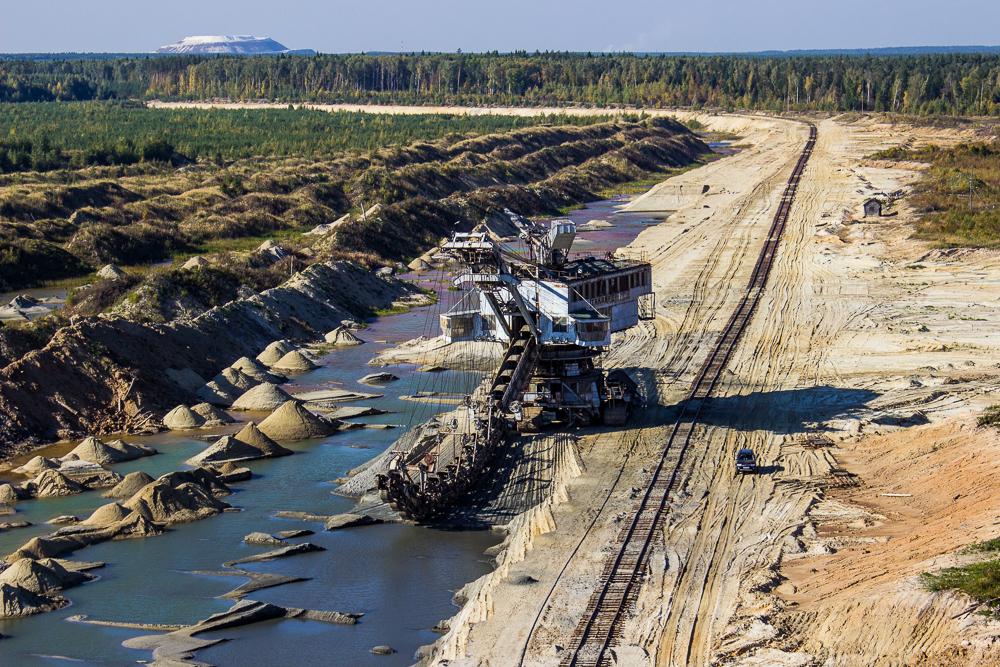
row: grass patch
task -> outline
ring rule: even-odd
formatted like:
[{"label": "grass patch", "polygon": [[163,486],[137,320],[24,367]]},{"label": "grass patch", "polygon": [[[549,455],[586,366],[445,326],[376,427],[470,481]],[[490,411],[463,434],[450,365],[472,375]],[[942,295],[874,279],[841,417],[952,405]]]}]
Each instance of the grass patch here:
[{"label": "grass patch", "polygon": [[937,247],[967,247],[1000,248],[1000,147],[996,144],[977,143],[973,144],[960,144],[948,150],[931,145],[913,151],[898,147],[874,153],[871,157],[875,159],[907,160],[924,162],[931,165],[909,199],[910,204],[922,215],[917,222],[914,238],[930,241]]},{"label": "grass patch", "polygon": [[977,424],[979,426],[991,426],[1000,428],[1000,405],[994,405],[986,408],[983,415],[978,419]]},{"label": "grass patch", "polygon": [[644,178],[619,184],[613,187],[600,190],[596,193],[602,199],[610,199],[615,195],[642,194],[651,187],[678,175],[705,165],[711,160],[704,156],[700,160],[681,168],[660,171],[652,173]]},{"label": "grass patch", "polygon": [[[947,568],[936,574],[922,572],[921,577],[926,588],[931,591],[958,590],[981,602],[984,609],[978,613],[997,617],[1000,610],[1000,560],[994,559],[961,567]],[[963,550],[967,553],[996,553],[1000,548],[1000,538],[972,545]]]},{"label": "grass patch", "polygon": [[410,312],[410,308],[406,306],[398,305],[391,306],[393,307],[382,309],[374,309],[373,311],[376,316],[381,317],[403,314]]}]

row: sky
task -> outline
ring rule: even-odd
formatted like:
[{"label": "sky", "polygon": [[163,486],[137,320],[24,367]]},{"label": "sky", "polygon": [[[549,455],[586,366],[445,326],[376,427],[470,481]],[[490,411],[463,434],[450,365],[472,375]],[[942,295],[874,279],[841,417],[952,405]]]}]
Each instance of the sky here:
[{"label": "sky", "polygon": [[1000,2],[993,0],[641,0],[626,2],[583,0],[159,0],[0,0],[0,53],[53,52],[148,52],[194,35],[251,35],[271,38],[293,49],[312,49],[324,53],[354,53],[364,51],[515,51],[749,52],[766,50],[839,49],[921,46],[997,45],[1000,41]]}]

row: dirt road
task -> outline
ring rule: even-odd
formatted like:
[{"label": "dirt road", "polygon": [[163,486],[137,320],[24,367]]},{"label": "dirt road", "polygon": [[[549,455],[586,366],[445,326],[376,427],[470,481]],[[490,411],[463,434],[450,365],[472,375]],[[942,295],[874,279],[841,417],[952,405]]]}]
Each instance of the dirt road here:
[{"label": "dirt road", "polygon": [[[941,253],[907,240],[908,210],[893,218],[860,221],[859,205],[871,194],[907,187],[919,174],[913,165],[872,164],[864,156],[904,141],[946,143],[961,140],[960,133],[884,126],[865,119],[849,124],[836,119],[819,122],[819,142],[807,168],[766,291],[699,428],[684,466],[684,481],[673,502],[638,601],[607,664],[650,665],[764,664],[903,665],[931,656],[943,665],[986,664],[996,646],[981,619],[950,619],[967,604],[957,596],[924,592],[915,577],[959,545],[996,536],[997,509],[970,504],[961,527],[938,522],[936,537],[926,536],[918,558],[884,535],[869,536],[875,510],[865,510],[860,499],[831,501],[833,485],[862,481],[871,474],[856,451],[870,451],[869,438],[935,427],[934,419],[971,420],[958,412],[997,402],[998,376],[989,341],[996,333],[996,253]],[[568,500],[548,507],[551,521],[527,533],[523,558],[504,563],[505,574],[480,591],[474,624],[467,618],[438,657],[459,664],[519,665],[544,665],[558,665],[620,529],[661,450],[666,423],[742,293],[783,188],[807,135],[803,124],[781,120],[699,116],[712,129],[737,132],[753,147],[735,156],[673,179],[632,204],[636,209],[678,211],[632,243],[651,254],[658,318],[615,342],[609,362],[636,371],[652,406],[629,431],[585,433],[578,443],[583,472],[565,484]],[[735,477],[732,453],[752,446],[762,463],[761,475]],[[830,554],[851,560],[852,576],[831,586]],[[888,596],[867,584],[875,571],[904,594]],[[899,480],[917,485],[926,471],[905,467],[899,459]],[[828,446],[803,447],[805,434],[823,432]],[[962,488],[963,478],[956,472],[941,488]],[[897,533],[921,526],[912,512]],[[832,474],[852,461],[854,476]],[[800,595],[794,580],[812,592]]]}]

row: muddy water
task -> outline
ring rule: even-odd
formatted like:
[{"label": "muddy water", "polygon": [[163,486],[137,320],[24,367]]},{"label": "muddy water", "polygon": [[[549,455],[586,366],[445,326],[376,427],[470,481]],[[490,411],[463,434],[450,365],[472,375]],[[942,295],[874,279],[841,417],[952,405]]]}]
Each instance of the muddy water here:
[{"label": "muddy water", "polygon": [[[222,562],[270,549],[242,544],[242,537],[254,531],[273,532],[302,528],[314,530],[316,534],[289,542],[312,542],[327,550],[245,567],[257,571],[307,577],[312,580],[258,591],[249,598],[291,607],[365,613],[357,626],[336,626],[313,621],[279,620],[215,633],[232,640],[198,653],[196,660],[218,665],[410,665],[416,648],[437,640],[430,628],[455,612],[451,592],[491,570],[483,551],[501,539],[490,532],[447,532],[405,525],[380,525],[329,533],[320,524],[274,519],[275,510],[301,510],[323,515],[348,511],[354,502],[332,494],[334,480],[388,447],[403,431],[398,428],[389,430],[363,429],[287,445],[296,452],[294,456],[250,463],[254,478],[236,485],[227,501],[242,511],[172,528],[161,537],[104,543],[75,553],[71,559],[107,561],[99,580],[64,592],[73,604],[63,610],[19,620],[0,621],[2,665],[62,665],[71,660],[84,664],[123,665],[151,659],[149,652],[125,649],[120,642],[145,632],[72,623],[66,618],[81,614],[99,620],[187,624],[227,609],[234,603],[217,597],[243,583],[245,579],[189,574],[194,570],[222,570]],[[377,389],[356,381],[376,369],[366,363],[382,349],[419,335],[436,334],[437,317],[460,295],[444,290],[443,276],[422,276],[420,284],[438,289],[443,301],[436,306],[377,320],[358,334],[367,344],[333,351],[317,370],[294,377],[286,389],[293,392],[329,386],[385,395],[344,405],[368,405],[392,412],[358,421],[409,426],[451,407],[401,401],[398,397],[423,391],[467,392],[480,380],[475,373],[420,373],[410,364],[386,368],[402,379]],[[32,537],[53,532],[43,522],[68,513],[83,518],[108,501],[94,491],[71,497],[20,502],[11,520],[29,520],[36,526],[0,533],[0,554],[10,553]],[[112,467],[121,474],[141,469],[155,477],[185,467],[182,462],[208,446],[180,432],[128,440],[156,447],[160,455]],[[618,227],[583,235],[598,253],[629,243],[648,221],[617,216],[610,202],[598,202],[585,211],[573,211],[573,220],[607,219]],[[373,656],[369,649],[382,643],[396,648],[395,656]],[[73,445],[59,445],[34,454],[59,457]],[[0,472],[0,481],[23,481],[18,477]]]}]

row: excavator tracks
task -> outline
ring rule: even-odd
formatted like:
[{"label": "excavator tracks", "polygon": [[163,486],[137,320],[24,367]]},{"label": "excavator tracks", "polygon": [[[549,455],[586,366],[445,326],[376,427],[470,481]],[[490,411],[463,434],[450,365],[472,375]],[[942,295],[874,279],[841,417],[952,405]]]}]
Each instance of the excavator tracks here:
[{"label": "excavator tracks", "polygon": [[794,199],[798,184],[817,139],[817,128],[809,122],[809,139],[787,183],[764,245],[758,257],[745,293],[708,357],[700,369],[671,430],[661,458],[632,515],[618,535],[618,548],[606,560],[598,585],[589,601],[584,615],[572,635],[561,663],[565,667],[594,667],[611,665],[609,650],[620,637],[625,613],[635,602],[654,538],[660,531],[681,471],[682,462],[703,408],[727,364],[754,312],[767,281]]}]

